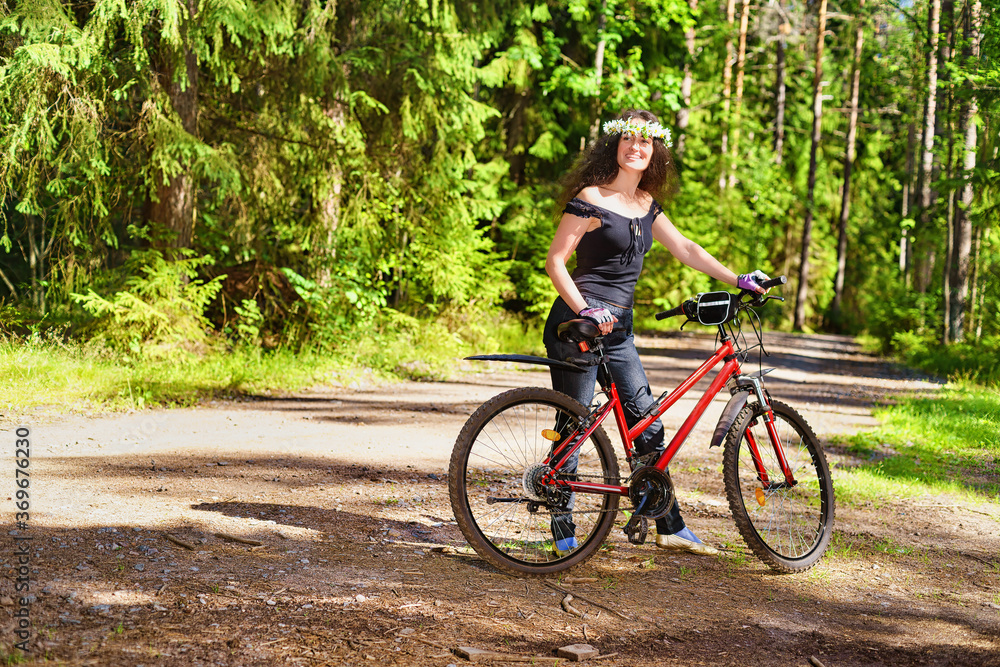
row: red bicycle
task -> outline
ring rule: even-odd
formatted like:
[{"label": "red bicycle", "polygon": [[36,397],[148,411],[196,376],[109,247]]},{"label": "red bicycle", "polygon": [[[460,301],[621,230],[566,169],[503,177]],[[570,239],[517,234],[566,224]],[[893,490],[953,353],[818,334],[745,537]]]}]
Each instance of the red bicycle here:
[{"label": "red bicycle", "polygon": [[[754,348],[766,355],[757,309],[776,297],[763,296],[744,290],[737,294],[723,291],[702,294],[656,316],[658,320],[679,315],[718,328],[718,350],[673,391],[662,393],[631,429],[608,367],[598,329],[590,320],[573,320],[560,325],[559,336],[580,346],[588,355],[571,363],[523,355],[479,355],[468,359],[528,362],[580,372],[580,365],[597,365],[600,390],[590,408],[553,389],[531,387],[509,390],[487,401],[472,414],[458,436],[450,462],[449,491],[455,518],[469,544],[486,560],[502,570],[521,574],[546,575],[579,565],[597,552],[614,524],[622,497],[631,502],[631,514],[623,529],[630,542],[643,544],[650,520],[667,515],[675,494],[666,469],[714,397],[727,387],[732,395],[717,424],[710,446],[724,444],[723,473],[726,493],[736,526],[748,547],[765,564],[782,573],[805,571],[817,563],[829,545],[834,521],[834,490],[826,457],[809,425],[792,407],[771,398],[763,383],[769,368],[744,375],[741,366]],[[639,459],[632,441],[721,362],[722,368],[665,449]],[[614,449],[601,424],[613,415],[630,471],[622,477]],[[750,322],[757,344],[749,345],[742,323]],[[767,288],[786,283],[783,276],[764,283]]]}]

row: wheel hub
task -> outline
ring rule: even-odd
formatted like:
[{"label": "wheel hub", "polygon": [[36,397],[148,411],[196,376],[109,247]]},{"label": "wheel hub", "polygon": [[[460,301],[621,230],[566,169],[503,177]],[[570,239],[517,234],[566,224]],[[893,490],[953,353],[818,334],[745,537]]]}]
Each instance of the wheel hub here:
[{"label": "wheel hub", "polygon": [[546,502],[544,486],[541,481],[544,475],[551,470],[549,466],[540,463],[536,463],[527,467],[522,477],[522,485],[525,495],[533,501]]}]

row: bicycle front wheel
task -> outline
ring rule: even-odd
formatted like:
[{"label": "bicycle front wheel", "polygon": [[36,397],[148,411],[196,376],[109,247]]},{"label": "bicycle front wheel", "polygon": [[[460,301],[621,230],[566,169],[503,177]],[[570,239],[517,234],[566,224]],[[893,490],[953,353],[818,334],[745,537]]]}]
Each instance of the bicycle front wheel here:
[{"label": "bicycle front wheel", "polygon": [[[559,435],[558,443],[575,430],[578,419],[588,413],[581,404],[562,393],[545,388],[522,388],[507,391],[486,402],[471,416],[459,434],[449,466],[449,491],[455,518],[466,540],[484,559],[500,569],[518,574],[545,575],[565,570],[586,560],[599,548],[614,523],[619,497],[614,494],[564,493],[539,485],[539,478],[549,470],[542,463],[553,449],[553,431]],[[560,478],[611,484],[620,482],[617,460],[606,433],[599,427],[557,474]]]},{"label": "bicycle front wheel", "polygon": [[760,406],[753,404],[743,408],[727,435],[723,471],[728,500],[737,527],[747,545],[759,559],[776,571],[790,573],[808,570],[822,557],[832,536],[835,500],[832,480],[824,454],[812,430],[794,409],[780,402],[772,401],[775,432],[795,481],[793,486],[786,483],[776,452],[776,447],[769,432]]}]

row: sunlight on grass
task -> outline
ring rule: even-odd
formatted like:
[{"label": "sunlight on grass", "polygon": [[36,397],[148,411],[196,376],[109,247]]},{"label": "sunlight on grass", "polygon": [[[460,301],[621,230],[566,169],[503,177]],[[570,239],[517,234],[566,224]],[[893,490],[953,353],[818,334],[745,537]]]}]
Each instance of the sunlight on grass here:
[{"label": "sunlight on grass", "polygon": [[288,352],[266,354],[238,350],[213,352],[200,356],[191,355],[164,361],[140,361],[128,363],[83,346],[56,345],[37,341],[8,341],[0,342],[0,409],[15,410],[41,406],[69,409],[137,409],[157,405],[186,405],[203,398],[276,389],[293,390],[318,383],[342,366],[332,359],[325,359],[314,354],[295,355]]},{"label": "sunlight on grass", "polygon": [[1000,395],[993,390],[952,383],[937,396],[902,400],[899,404],[879,409],[876,413],[881,422],[880,428],[848,437],[845,442],[849,453],[862,461],[859,465],[837,468],[836,475],[838,501],[856,504],[867,502],[877,505],[886,500],[914,497],[929,494],[948,494],[964,497],[974,502],[991,500],[1000,502]]},{"label": "sunlight on grass", "polygon": [[0,409],[9,414],[39,406],[68,410],[124,410],[158,406],[189,405],[206,398],[277,392],[292,392],[315,386],[348,386],[401,379],[440,380],[455,378],[462,356],[490,352],[537,353],[542,333],[535,327],[526,327],[512,317],[453,331],[444,324],[401,316],[381,330],[332,350],[315,349],[262,351],[251,347],[228,348],[221,341],[196,353],[173,349],[166,358],[131,358],[83,343],[66,343],[54,337],[0,338]]}]

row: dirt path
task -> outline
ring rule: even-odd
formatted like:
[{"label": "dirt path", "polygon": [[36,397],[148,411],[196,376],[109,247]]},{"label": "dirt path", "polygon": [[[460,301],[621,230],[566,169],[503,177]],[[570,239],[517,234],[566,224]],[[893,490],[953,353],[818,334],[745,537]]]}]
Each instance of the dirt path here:
[{"label": "dirt path", "polygon": [[[16,593],[19,545],[29,545],[31,654],[74,665],[462,665],[452,648],[471,646],[518,656],[552,656],[557,647],[587,642],[609,657],[590,662],[602,665],[780,665],[963,664],[1000,664],[1000,503],[987,501],[973,506],[943,496],[860,507],[839,504],[834,546],[819,566],[802,575],[774,576],[745,551],[728,512],[721,481],[721,454],[706,447],[723,400],[715,401],[672,468],[686,520],[704,540],[729,549],[723,558],[679,556],[627,544],[619,529],[612,532],[610,547],[570,574],[596,581],[570,585],[585,619],[564,612],[553,581],[519,579],[500,574],[461,550],[463,540],[452,520],[446,478],[448,456],[462,423],[478,404],[509,387],[548,384],[544,373],[486,366],[456,382],[325,389],[292,396],[206,404],[197,408],[98,417],[58,416],[43,410],[17,419],[31,430],[31,514],[28,529],[14,529],[13,498],[2,507],[8,531],[2,557],[0,648],[11,652],[23,593]],[[771,336],[772,394],[801,409],[839,467],[857,463],[830,445],[830,437],[873,426],[872,403],[888,394],[937,391],[935,384],[901,376],[837,336]],[[703,359],[713,340],[681,334],[639,340],[655,392],[674,385]],[[0,432],[7,451],[14,451],[14,425],[8,417]],[[668,413],[667,429],[678,425],[693,400]],[[218,537],[218,533],[258,542],[260,547]],[[168,533],[193,549],[167,541]]]}]

